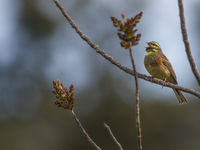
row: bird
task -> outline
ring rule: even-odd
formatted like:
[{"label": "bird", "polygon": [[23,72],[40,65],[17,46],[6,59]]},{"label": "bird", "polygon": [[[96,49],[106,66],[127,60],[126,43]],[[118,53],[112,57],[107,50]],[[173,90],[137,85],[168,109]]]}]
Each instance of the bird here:
[{"label": "bird", "polygon": [[[144,59],[144,65],[146,69],[152,76],[153,79],[154,77],[160,79],[164,81],[164,83],[167,82],[172,83],[178,85],[178,84],[175,72],[174,71],[171,64],[167,58],[162,51],[161,47],[160,46],[157,42],[153,41],[149,42],[145,42],[147,43],[146,52]],[[180,104],[187,104],[188,102],[188,101],[179,89],[172,88]]]}]

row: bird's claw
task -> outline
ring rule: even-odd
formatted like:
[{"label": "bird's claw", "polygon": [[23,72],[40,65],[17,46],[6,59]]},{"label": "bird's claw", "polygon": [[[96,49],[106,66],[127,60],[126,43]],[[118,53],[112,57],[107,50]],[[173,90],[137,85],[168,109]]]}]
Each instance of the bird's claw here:
[{"label": "bird's claw", "polygon": [[163,81],[162,87],[163,89],[163,86],[167,85],[166,84],[166,77]]}]

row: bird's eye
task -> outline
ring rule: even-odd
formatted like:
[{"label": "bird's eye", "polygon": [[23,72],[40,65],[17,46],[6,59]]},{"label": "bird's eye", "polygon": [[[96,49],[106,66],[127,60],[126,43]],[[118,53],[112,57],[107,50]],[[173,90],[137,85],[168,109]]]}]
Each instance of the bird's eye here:
[{"label": "bird's eye", "polygon": [[157,47],[158,45],[156,43],[152,43],[153,46]]}]

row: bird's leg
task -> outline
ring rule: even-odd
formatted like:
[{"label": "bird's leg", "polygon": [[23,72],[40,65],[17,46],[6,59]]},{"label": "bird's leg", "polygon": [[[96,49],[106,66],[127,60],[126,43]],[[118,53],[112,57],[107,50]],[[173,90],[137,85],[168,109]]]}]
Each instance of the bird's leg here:
[{"label": "bird's leg", "polygon": [[150,81],[153,81],[155,77],[153,76],[151,76],[150,79]]},{"label": "bird's leg", "polygon": [[166,84],[166,77],[163,81],[162,87],[163,89],[163,86],[167,85]]}]

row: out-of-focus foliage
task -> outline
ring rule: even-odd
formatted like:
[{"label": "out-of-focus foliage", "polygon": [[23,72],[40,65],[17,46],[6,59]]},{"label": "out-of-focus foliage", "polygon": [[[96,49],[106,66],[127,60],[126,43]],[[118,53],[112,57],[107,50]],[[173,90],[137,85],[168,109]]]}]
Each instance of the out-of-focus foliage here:
[{"label": "out-of-focus foliage", "polygon": [[29,35],[34,38],[42,38],[48,36],[50,36],[54,30],[56,24],[52,18],[45,16],[39,9],[37,5],[39,5],[38,0],[34,1],[32,1],[22,0],[23,4],[20,17],[19,19],[20,23],[22,26],[23,30],[27,31]]}]

